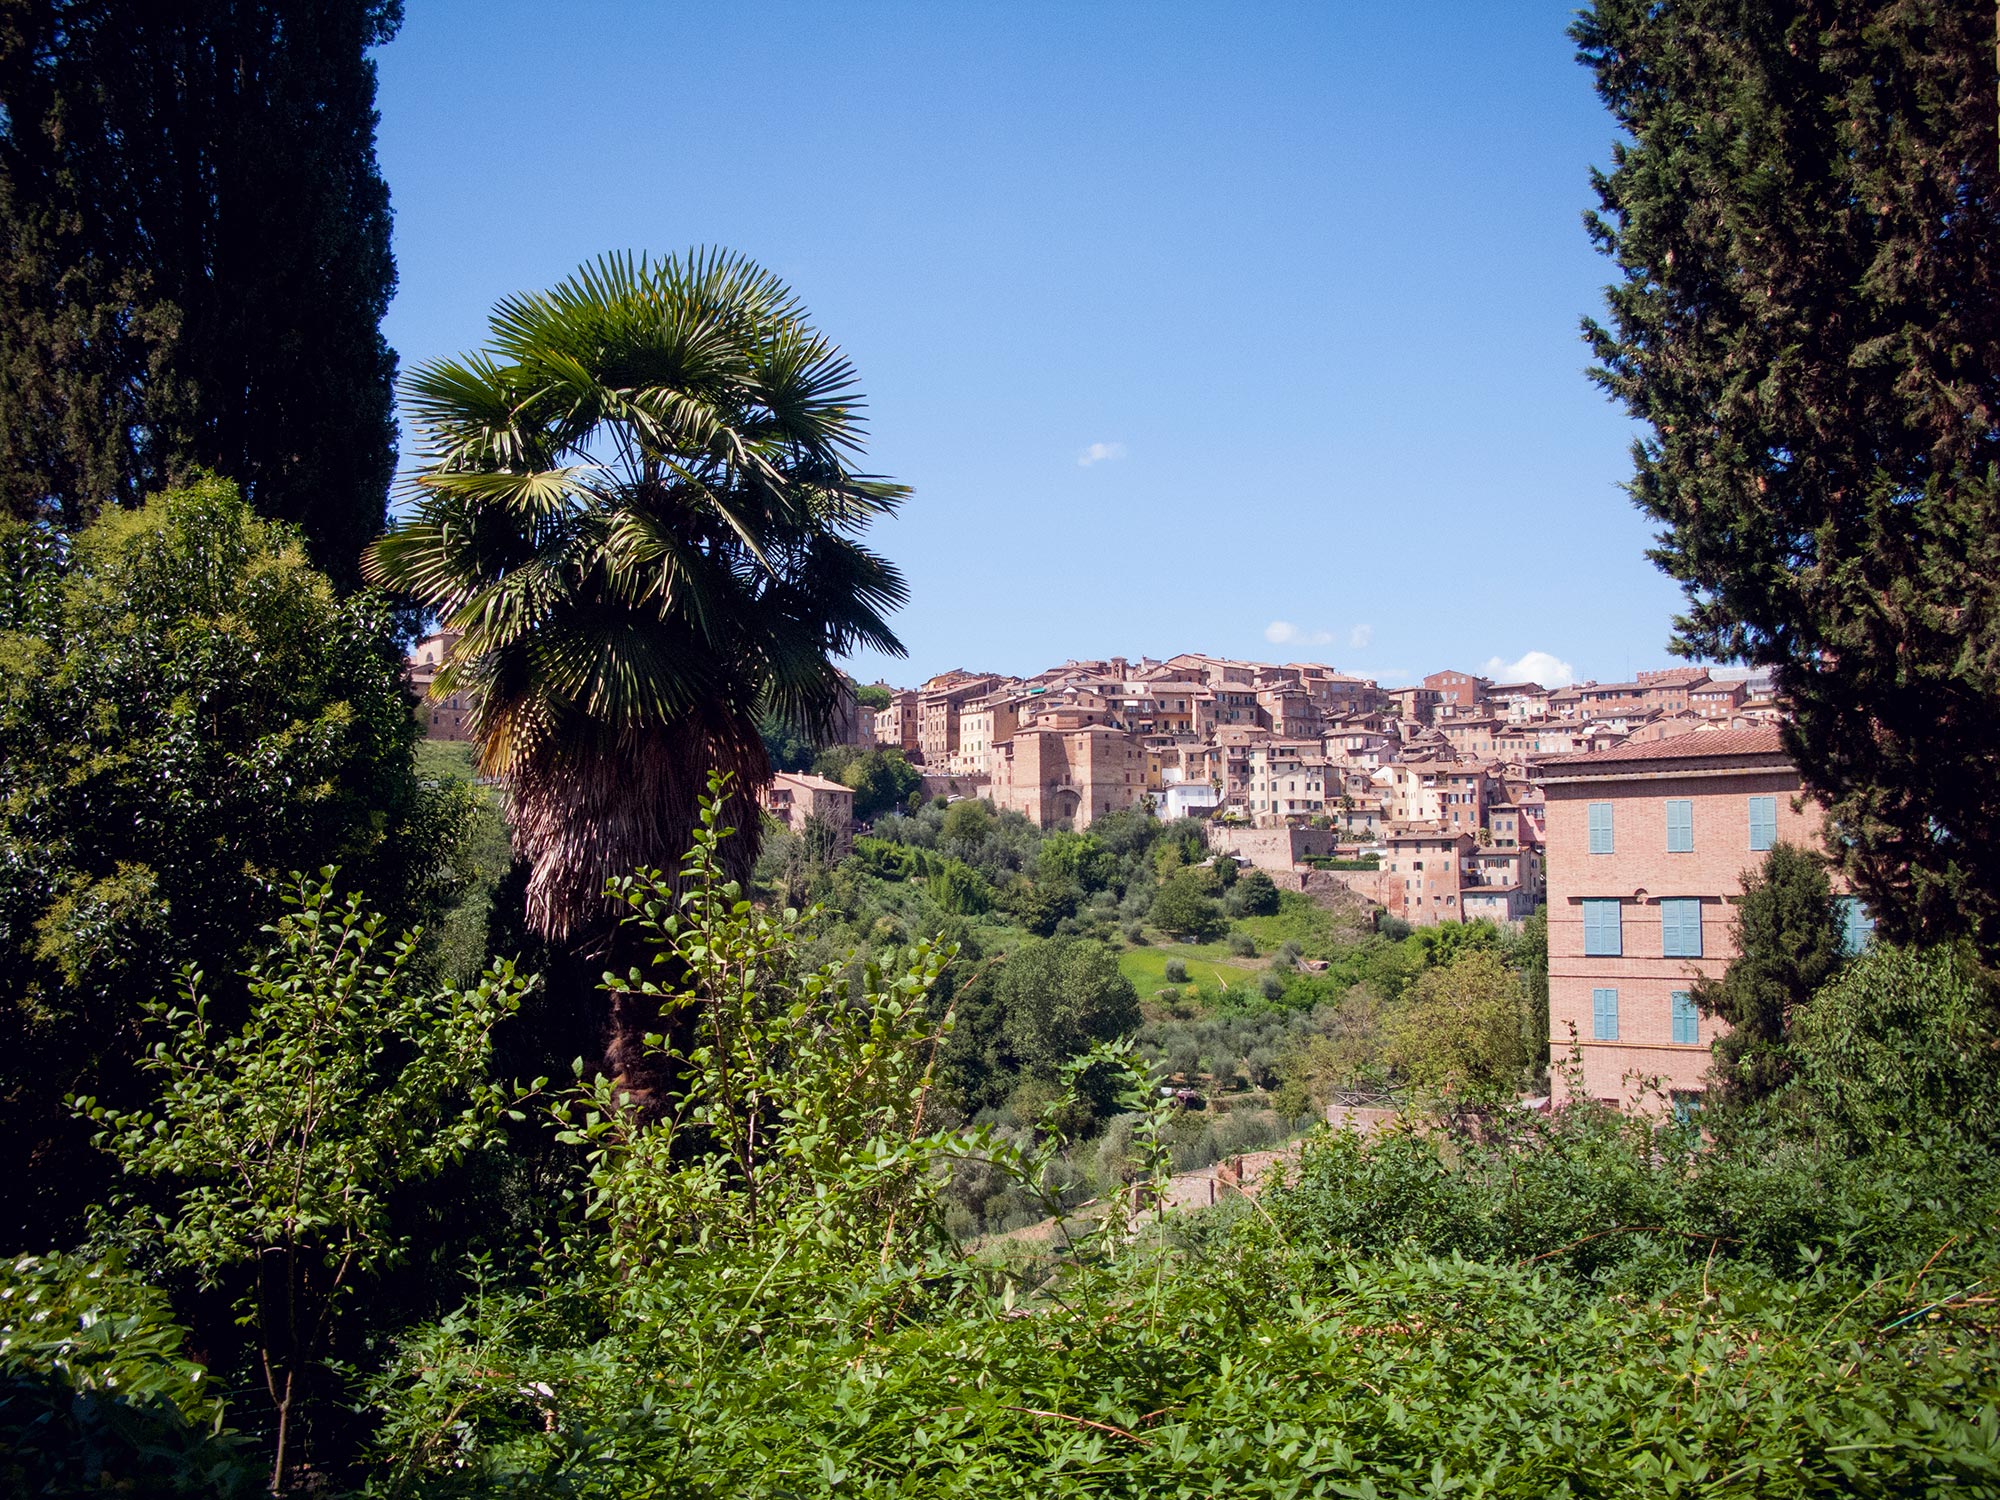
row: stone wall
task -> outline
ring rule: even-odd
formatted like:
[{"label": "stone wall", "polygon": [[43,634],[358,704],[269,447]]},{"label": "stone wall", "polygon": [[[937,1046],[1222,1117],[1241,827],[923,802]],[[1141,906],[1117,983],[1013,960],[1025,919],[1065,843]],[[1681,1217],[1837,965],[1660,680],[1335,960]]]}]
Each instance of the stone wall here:
[{"label": "stone wall", "polygon": [[1215,850],[1232,854],[1254,866],[1274,873],[1293,870],[1308,856],[1331,856],[1334,852],[1340,835],[1329,829],[1296,829],[1211,825],[1208,832],[1210,846]]}]

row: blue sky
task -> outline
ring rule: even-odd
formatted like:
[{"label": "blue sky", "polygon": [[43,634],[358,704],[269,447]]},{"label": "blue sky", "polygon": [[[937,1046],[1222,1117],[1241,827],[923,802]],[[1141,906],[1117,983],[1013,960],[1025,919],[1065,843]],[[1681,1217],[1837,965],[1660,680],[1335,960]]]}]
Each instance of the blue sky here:
[{"label": "blue sky", "polygon": [[1661,663],[1678,591],[1643,558],[1650,530],[1621,493],[1633,428],[1586,379],[1577,319],[1598,309],[1610,269],[1582,232],[1590,166],[1607,162],[1613,131],[1563,33],[1571,7],[1534,0],[1478,4],[725,4],[412,0],[402,34],[380,53],[381,161],[393,195],[401,286],[386,331],[407,365],[477,346],[494,300],[553,282],[603,250],[728,245],[782,274],[859,366],[871,411],[871,467],[915,487],[910,505],[872,539],[907,572],[913,601],[896,619],[907,661],[856,660],[856,673],[906,683],[954,665],[1025,673],[1066,658],[1201,650],[1256,658],[1321,660],[1395,681],[1448,666],[1482,670],[1540,653],[1600,680]]}]

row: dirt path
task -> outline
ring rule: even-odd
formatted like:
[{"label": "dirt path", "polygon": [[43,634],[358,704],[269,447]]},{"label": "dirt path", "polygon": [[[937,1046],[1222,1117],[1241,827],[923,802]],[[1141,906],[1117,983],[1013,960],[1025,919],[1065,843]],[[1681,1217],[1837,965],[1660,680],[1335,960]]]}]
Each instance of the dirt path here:
[{"label": "dirt path", "polygon": [[[1253,1199],[1261,1192],[1268,1169],[1282,1161],[1295,1163],[1302,1149],[1302,1138],[1277,1149],[1244,1153],[1203,1168],[1177,1174],[1169,1178],[1162,1206],[1164,1212],[1182,1212],[1210,1207],[1233,1196]],[[1052,1218],[1006,1233],[987,1237],[982,1243],[1044,1243],[1056,1237],[1059,1222]],[[1105,1211],[1102,1199],[1092,1199],[1078,1205],[1066,1215],[1072,1239],[1088,1233]]]}]

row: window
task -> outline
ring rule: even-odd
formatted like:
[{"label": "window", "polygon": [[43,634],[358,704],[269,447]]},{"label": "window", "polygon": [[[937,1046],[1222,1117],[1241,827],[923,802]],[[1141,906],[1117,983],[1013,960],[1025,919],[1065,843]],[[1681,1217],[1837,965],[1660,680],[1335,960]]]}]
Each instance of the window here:
[{"label": "window", "polygon": [[1619,1037],[1618,992],[1615,988],[1595,988],[1592,992],[1593,1039],[1600,1041],[1616,1041]]},{"label": "window", "polygon": [[1698,1014],[1689,991],[1674,991],[1671,995],[1671,1038],[1673,1043],[1679,1045],[1694,1045],[1698,1043]]},{"label": "window", "polygon": [[1588,805],[1588,847],[1591,855],[1614,853],[1613,826],[1613,804],[1606,802],[1595,802]]},{"label": "window", "polygon": [[1871,939],[1875,924],[1858,897],[1849,895],[1838,898],[1843,918],[1843,947],[1846,954],[1852,956],[1860,954]]},{"label": "window", "polygon": [[1776,799],[1773,795],[1748,798],[1749,848],[1753,851],[1769,851],[1776,843]]},{"label": "window", "polygon": [[1584,953],[1589,956],[1622,956],[1621,902],[1616,899],[1586,899],[1581,902],[1584,922]]},{"label": "window", "polygon": [[1691,799],[1670,799],[1665,802],[1666,828],[1666,852],[1692,852],[1694,847],[1693,838],[1693,803]]},{"label": "window", "polygon": [[1667,957],[1702,957],[1702,902],[1697,898],[1663,898],[1660,903],[1662,927],[1662,956]]}]

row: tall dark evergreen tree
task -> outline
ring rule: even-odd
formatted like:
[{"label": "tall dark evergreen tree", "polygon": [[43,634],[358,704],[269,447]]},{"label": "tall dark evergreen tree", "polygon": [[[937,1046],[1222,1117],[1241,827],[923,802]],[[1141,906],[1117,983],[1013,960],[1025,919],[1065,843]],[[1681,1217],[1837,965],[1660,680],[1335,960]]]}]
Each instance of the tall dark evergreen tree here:
[{"label": "tall dark evergreen tree", "polygon": [[398,0],[0,0],[0,497],[14,516],[50,515],[75,528],[107,504],[126,504],[195,466],[234,478],[260,514],[301,526],[316,564],[344,587],[358,582],[360,551],[381,528],[394,465],[393,358],[379,326],[395,284],[387,190],[374,161],[375,69],[367,53],[401,24]]},{"label": "tall dark evergreen tree", "polygon": [[1623,274],[1609,292],[1609,325],[1585,324],[1602,384],[1653,429],[1636,447],[1635,502],[1663,526],[1653,559],[1687,588],[1675,646],[1686,654],[1772,666],[1795,717],[1787,739],[1810,787],[1829,804],[1831,843],[1893,937],[1973,934],[1989,954],[2000,949],[2000,164],[1996,126],[1995,6],[1945,0],[1597,0],[1572,31],[1626,140],[1595,183],[1602,207],[1589,228]]},{"label": "tall dark evergreen tree", "polygon": [[1789,1038],[1794,1019],[1822,986],[1834,979],[1846,961],[1843,918],[1823,862],[1815,854],[1788,844],[1777,844],[1756,871],[1746,873],[1733,921],[1735,954],[1721,978],[1697,977],[1692,981],[1691,996],[1705,1013],[1722,1018],[1731,1028],[1714,1044],[1715,1076],[1725,1096],[1741,1103],[1766,1097],[1784,1083],[1794,1070]]}]

